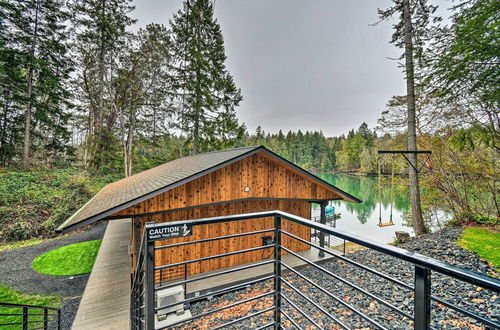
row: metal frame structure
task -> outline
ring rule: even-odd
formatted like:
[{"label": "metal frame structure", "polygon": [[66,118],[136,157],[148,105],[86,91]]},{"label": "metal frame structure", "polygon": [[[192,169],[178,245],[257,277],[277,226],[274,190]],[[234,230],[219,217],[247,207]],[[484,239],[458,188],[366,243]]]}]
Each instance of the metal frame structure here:
[{"label": "metal frame structure", "polygon": [[[61,313],[60,309],[51,307],[8,303],[0,303],[0,308],[19,309],[19,312],[9,313],[0,312],[0,328],[13,328],[17,329],[22,328],[23,330],[32,329],[41,329],[45,330],[50,329],[61,329]],[[14,322],[6,323],[2,321],[2,317],[6,317],[9,316],[15,316],[22,317],[22,322]]]},{"label": "metal frame structure", "polygon": [[[429,159],[432,153],[432,151],[424,150],[413,151],[409,150],[380,150],[379,149],[378,154],[402,154],[403,156],[409,164],[416,172],[416,173],[420,173],[428,159]],[[427,156],[421,166],[417,169],[407,157],[406,154],[417,154],[415,155],[422,154],[427,154]]]},{"label": "metal frame structure", "polygon": [[[225,324],[217,325],[215,329],[223,328],[267,313],[272,311],[272,320],[258,329],[270,328],[279,329],[283,328],[285,319],[298,328],[303,328],[298,324],[306,320],[315,327],[322,329],[321,322],[301,308],[299,303],[293,300],[289,292],[318,309],[329,320],[345,330],[350,328],[345,313],[342,318],[312,299],[299,288],[285,278],[289,274],[295,275],[351,312],[350,314],[379,329],[389,329],[384,318],[367,314],[360,309],[324,287],[302,273],[300,267],[292,267],[281,259],[284,252],[301,260],[303,264],[313,268],[336,283],[340,283],[368,297],[400,317],[413,321],[413,329],[428,329],[431,323],[432,302],[436,302],[467,317],[492,328],[500,328],[498,321],[435,296],[431,293],[431,273],[438,273],[492,291],[494,295],[500,293],[500,280],[448,264],[389,245],[380,244],[346,232],[281,211],[270,211],[254,213],[157,224],[147,223],[145,229],[132,286],[131,305],[131,329],[155,329],[155,313],[160,310],[175,306],[178,302],[162,306],[155,306],[155,292],[161,289],[188,283],[265,265],[273,265],[272,273],[194,297],[184,299],[184,304],[242,289],[254,284],[272,281],[272,290],[195,315],[187,319],[168,325],[168,328],[182,325],[242,304],[272,296],[272,305],[253,313],[231,320]],[[414,265],[414,276],[413,285],[392,277],[330,249],[312,243],[288,232],[282,228],[282,220],[287,220],[359,245]],[[312,262],[283,245],[282,240],[283,235],[301,242],[311,247],[380,278],[413,294],[413,312],[407,308],[402,308],[323,266]],[[267,230],[263,230],[216,237],[201,240],[155,246],[155,241],[147,238],[147,230],[169,226],[186,225],[194,226],[253,219],[273,216],[274,221],[272,227]],[[155,265],[154,251],[214,240],[232,239],[247,235],[256,235],[265,232],[274,233],[273,245],[261,246],[164,265]],[[273,258],[191,278],[186,278],[167,283],[155,282],[155,274],[165,269],[273,247]],[[304,317],[300,320],[296,319],[298,314]],[[299,313],[289,313],[290,309]]]}]

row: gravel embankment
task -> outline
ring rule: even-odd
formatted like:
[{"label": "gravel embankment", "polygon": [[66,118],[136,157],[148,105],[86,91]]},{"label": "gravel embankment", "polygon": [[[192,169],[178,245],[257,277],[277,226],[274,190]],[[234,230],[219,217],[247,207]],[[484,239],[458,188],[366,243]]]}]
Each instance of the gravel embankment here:
[{"label": "gravel embankment", "polygon": [[[358,315],[346,306],[352,307],[389,329],[407,329],[412,327],[412,321],[391,308],[344,283],[340,279],[335,279],[310,266],[301,268],[299,272],[342,300],[342,304],[331,296],[320,292],[295,274],[284,274],[284,279],[303,292],[316,303],[325,308],[323,312],[284,284],[283,292],[292,302],[301,308],[316,321],[318,325],[326,329],[337,329],[338,320],[353,328],[376,328],[373,324]],[[441,231],[401,245],[401,247],[439,260],[487,274],[499,276],[495,269],[472,253],[457,246],[455,241],[461,233],[461,229],[445,229]],[[493,292],[479,288],[437,273],[432,273],[432,294],[452,303],[498,322],[500,318],[500,297]],[[352,265],[339,260],[331,260],[320,265],[338,276],[368,291],[409,315],[413,315],[413,292]],[[347,255],[351,259],[391,276],[409,285],[413,286],[414,267],[410,264],[371,250],[360,250]],[[216,297],[210,301],[201,301],[191,305],[191,312],[195,315],[272,290],[272,281]],[[261,310],[272,305],[272,296],[248,303],[205,318],[188,326],[213,327]],[[481,329],[478,323],[437,303],[432,302],[432,327],[440,329],[464,329],[468,328]],[[269,311],[265,316],[258,316],[234,325],[233,328],[254,328],[272,321],[272,315]],[[303,327],[313,325],[284,299],[283,310]],[[337,323],[326,315],[325,311],[337,319]],[[290,321],[284,321],[287,327],[294,327]]]},{"label": "gravel embankment", "polygon": [[65,297],[61,312],[63,329],[69,329],[76,313],[81,296],[85,288],[89,274],[73,276],[55,276],[39,274],[32,269],[31,264],[36,257],[50,250],[58,248],[67,245],[91,240],[102,239],[106,228],[106,223],[99,223],[85,231],[79,232],[64,238],[52,240],[35,245],[11,250],[0,251],[0,283],[14,288],[19,291],[30,294],[59,295]]}]

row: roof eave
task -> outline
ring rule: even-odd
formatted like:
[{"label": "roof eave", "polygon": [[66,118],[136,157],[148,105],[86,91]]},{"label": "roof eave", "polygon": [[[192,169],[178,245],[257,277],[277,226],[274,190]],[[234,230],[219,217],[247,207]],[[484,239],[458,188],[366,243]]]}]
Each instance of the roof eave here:
[{"label": "roof eave", "polygon": [[[77,223],[65,227],[63,226],[71,221],[78,213],[81,210],[93,199],[101,192],[97,194],[76,212],[57,229],[58,232],[66,232],[86,225],[104,218],[109,215],[113,214],[128,207],[148,199],[162,193],[172,189],[205,175],[210,173],[235,162],[239,160],[266,149],[262,146],[257,146],[253,149],[251,149],[247,152],[214,166],[171,184],[121,204],[93,216],[83,219]],[[128,218],[125,215],[124,218]]]},{"label": "roof eave", "polygon": [[297,165],[289,161],[275,153],[269,150],[262,146],[266,153],[275,158],[285,163],[289,166],[296,169],[306,176],[315,181],[316,181],[346,198],[348,201],[356,203],[362,203],[362,200],[361,200],[342,190],[325,181]]}]

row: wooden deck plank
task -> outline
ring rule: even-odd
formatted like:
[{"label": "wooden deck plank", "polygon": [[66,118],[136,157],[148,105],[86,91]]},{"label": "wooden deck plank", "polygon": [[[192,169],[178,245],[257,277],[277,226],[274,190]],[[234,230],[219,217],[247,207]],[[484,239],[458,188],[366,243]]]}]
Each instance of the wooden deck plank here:
[{"label": "wooden deck plank", "polygon": [[130,239],[130,219],[123,220],[114,220],[109,222],[99,251],[76,315],[72,329],[129,329],[130,297],[130,274],[131,268],[130,261],[130,257],[128,253],[128,246]]}]

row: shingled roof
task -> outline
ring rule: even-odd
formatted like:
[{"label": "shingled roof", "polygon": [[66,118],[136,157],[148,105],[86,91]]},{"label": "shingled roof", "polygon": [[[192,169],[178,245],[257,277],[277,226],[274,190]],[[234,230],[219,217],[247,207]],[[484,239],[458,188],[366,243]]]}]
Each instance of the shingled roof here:
[{"label": "shingled roof", "polygon": [[57,229],[66,230],[73,227],[79,227],[104,218],[125,208],[164,192],[246,157],[257,152],[265,152],[299,170],[316,181],[333,189],[349,201],[360,202],[360,200],[335,187],[273,153],[262,146],[252,146],[198,154],[177,159],[164,164],[128,177],[107,185]]}]

